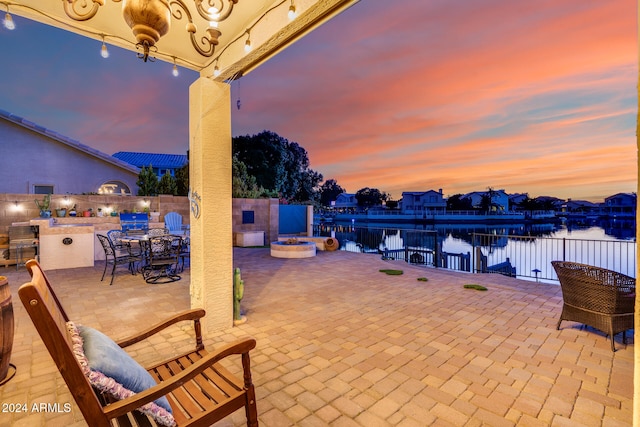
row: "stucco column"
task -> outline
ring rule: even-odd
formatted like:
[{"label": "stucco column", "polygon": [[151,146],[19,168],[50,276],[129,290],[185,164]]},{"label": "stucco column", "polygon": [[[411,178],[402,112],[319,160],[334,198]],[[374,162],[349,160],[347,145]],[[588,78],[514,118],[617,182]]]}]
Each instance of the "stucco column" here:
[{"label": "stucco column", "polygon": [[191,280],[190,291],[192,308],[204,308],[207,313],[203,325],[204,333],[231,327],[233,323],[232,290],[233,251],[232,244],[232,149],[230,97],[229,85],[212,81],[202,77],[190,86],[189,99],[189,123],[190,149],[189,154],[191,211],[190,215],[191,237]]}]

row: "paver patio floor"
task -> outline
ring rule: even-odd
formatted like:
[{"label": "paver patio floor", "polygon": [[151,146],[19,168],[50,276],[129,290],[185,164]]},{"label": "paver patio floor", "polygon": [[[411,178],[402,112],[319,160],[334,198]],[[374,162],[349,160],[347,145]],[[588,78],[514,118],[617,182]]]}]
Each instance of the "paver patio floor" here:
[{"label": "paver patio floor", "polygon": [[[207,334],[204,344],[209,348],[247,334],[257,339],[257,347],[252,353],[252,369],[261,426],[570,426],[628,426],[632,424],[633,373],[633,333],[625,346],[617,335],[615,354],[604,334],[571,322],[563,322],[560,332],[555,328],[562,301],[560,287],[488,274],[479,275],[418,267],[395,261],[383,261],[377,255],[319,251],[315,259],[272,259],[268,249],[234,248],[234,266],[241,268],[246,290],[242,305],[248,320],[246,324]],[[112,286],[100,281],[102,263],[90,268],[51,271],[47,273],[71,319],[98,328],[117,340],[189,306],[189,274],[186,270],[180,282],[152,286],[121,269]],[[15,316],[15,335],[12,359],[18,374],[0,389],[0,401],[6,410],[9,404],[27,404],[27,412],[4,411],[0,415],[0,426],[86,426],[68,390],[21,305],[17,293],[18,286],[29,279],[26,270],[0,269],[10,280]],[[189,324],[182,325],[134,347],[131,354],[145,365],[193,346]],[[71,412],[32,412],[32,403],[71,403]],[[215,425],[236,426],[246,423],[241,410]],[[378,271],[385,268],[403,269],[404,275],[390,276]],[[462,288],[471,283],[484,285],[487,292]]]}]

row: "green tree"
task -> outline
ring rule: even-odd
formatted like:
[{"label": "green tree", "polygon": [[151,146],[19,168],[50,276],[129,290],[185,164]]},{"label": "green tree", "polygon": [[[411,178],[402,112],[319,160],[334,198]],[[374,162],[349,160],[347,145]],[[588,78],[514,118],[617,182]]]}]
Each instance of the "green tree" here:
[{"label": "green tree", "polygon": [[158,194],[177,195],[177,188],[176,179],[166,172],[161,178],[158,184]]},{"label": "green tree", "polygon": [[246,135],[233,138],[233,153],[239,161],[245,164],[248,174],[255,177],[257,186],[279,194],[284,200],[301,202],[312,200],[317,197],[319,184],[322,180],[322,175],[309,168],[309,160],[306,150],[297,143],[289,141],[273,132],[265,131],[252,136]]},{"label": "green tree", "polygon": [[326,206],[330,206],[332,201],[336,200],[338,195],[344,193],[345,191],[337,182],[335,179],[329,179],[322,184],[320,188],[320,201],[321,205]]},{"label": "green tree", "polygon": [[188,160],[189,156],[189,152],[187,150],[187,163],[181,168],[177,170],[175,174],[177,190],[177,196],[187,196],[189,189],[189,165]]},{"label": "green tree", "polygon": [[232,161],[232,197],[237,198],[258,198],[261,192],[256,182],[256,178],[248,173],[246,165],[242,162],[234,155]]},{"label": "green tree", "polygon": [[152,164],[148,168],[142,167],[137,180],[136,184],[138,187],[138,196],[156,196],[158,193],[158,180],[157,176],[153,171]]},{"label": "green tree", "polygon": [[465,197],[461,194],[457,194],[450,196],[447,200],[447,210],[457,211],[464,210],[472,210],[473,208],[471,199]]},{"label": "green tree", "polygon": [[388,195],[376,188],[365,187],[361,189],[356,192],[355,197],[359,206],[367,208],[374,206],[381,205],[383,201],[387,199]]},{"label": "green tree", "polygon": [[526,211],[532,211],[541,210],[542,207],[540,202],[534,199],[531,199],[527,194],[526,197],[521,200],[518,204],[521,210]]}]

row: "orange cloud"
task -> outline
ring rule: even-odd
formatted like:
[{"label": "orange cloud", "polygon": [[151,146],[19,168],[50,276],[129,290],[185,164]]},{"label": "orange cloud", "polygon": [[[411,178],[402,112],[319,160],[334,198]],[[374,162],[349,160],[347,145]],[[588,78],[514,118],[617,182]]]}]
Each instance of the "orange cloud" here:
[{"label": "orange cloud", "polygon": [[243,92],[249,94],[250,111],[234,113],[234,133],[270,129],[300,144],[308,150],[312,167],[353,192],[365,186],[376,187],[400,198],[401,192],[442,188],[448,194],[485,189],[489,186],[534,195],[599,199],[620,191],[635,191],[637,171],[635,135],[637,60],[635,9],[625,0],[592,3],[569,0],[542,3],[497,1],[470,2],[455,8],[448,4],[431,4],[416,0],[403,2],[403,8],[388,2],[362,2],[243,80]]}]

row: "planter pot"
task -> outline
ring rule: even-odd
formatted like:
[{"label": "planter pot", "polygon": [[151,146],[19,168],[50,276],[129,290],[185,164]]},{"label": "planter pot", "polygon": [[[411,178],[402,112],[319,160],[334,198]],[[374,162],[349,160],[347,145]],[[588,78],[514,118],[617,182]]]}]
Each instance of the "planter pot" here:
[{"label": "planter pot", "polygon": [[77,212],[75,211],[70,211],[69,214],[70,217],[75,217],[77,216]]},{"label": "planter pot", "polygon": [[92,212],[90,211],[84,211],[83,214],[84,217],[91,217]]},{"label": "planter pot", "polygon": [[109,214],[113,217],[119,216],[118,215],[118,213],[116,212],[112,212]]},{"label": "planter pot", "polygon": [[65,217],[66,215],[66,209],[56,209],[56,213],[57,217]]},{"label": "planter pot", "polygon": [[49,210],[45,211],[40,211],[40,217],[43,218],[50,218],[51,216],[51,211],[47,211]]}]

